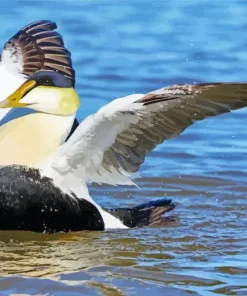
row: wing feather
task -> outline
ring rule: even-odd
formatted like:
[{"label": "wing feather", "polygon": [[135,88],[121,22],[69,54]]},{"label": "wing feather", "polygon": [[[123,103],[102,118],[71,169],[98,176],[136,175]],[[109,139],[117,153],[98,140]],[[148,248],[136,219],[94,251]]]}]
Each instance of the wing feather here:
[{"label": "wing feather", "polygon": [[74,87],[75,82],[75,72],[73,68],[70,52],[64,47],[64,42],[62,36],[56,31],[57,27],[56,23],[46,20],[40,20],[42,21],[37,21],[26,26],[20,30],[12,37],[7,41],[4,47],[1,58],[1,64],[4,64],[10,72],[19,73],[28,76],[40,70],[49,70],[58,71],[65,75]]},{"label": "wing feather", "polygon": [[84,120],[69,141],[61,146],[51,161],[51,167],[62,175],[72,173],[89,182],[116,184],[132,184],[131,179],[139,170],[141,165],[145,160],[146,155],[153,150],[156,146],[164,141],[177,136],[196,121],[229,112],[247,106],[247,83],[214,83],[210,84],[186,85],[176,85],[160,89],[145,95],[133,95],[115,100],[102,108],[98,112]]}]

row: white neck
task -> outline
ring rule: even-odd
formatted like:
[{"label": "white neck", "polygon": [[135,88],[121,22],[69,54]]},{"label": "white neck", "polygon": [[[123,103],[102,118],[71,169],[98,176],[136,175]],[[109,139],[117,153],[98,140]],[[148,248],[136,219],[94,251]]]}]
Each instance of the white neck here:
[{"label": "white neck", "polygon": [[36,167],[46,158],[56,151],[56,150],[66,139],[74,122],[75,114],[68,116],[62,116],[40,113],[33,113],[10,121],[0,127],[0,165],[18,164]]}]

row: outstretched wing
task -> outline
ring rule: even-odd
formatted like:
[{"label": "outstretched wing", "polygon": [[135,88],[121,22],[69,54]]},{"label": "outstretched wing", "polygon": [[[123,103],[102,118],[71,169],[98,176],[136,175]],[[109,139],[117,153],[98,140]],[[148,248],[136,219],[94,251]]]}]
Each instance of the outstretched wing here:
[{"label": "outstretched wing", "polygon": [[61,146],[51,161],[52,168],[56,170],[61,176],[71,173],[89,182],[93,181],[98,183],[119,184],[132,184],[130,180],[138,171],[148,152],[152,151],[157,145],[170,138],[177,136],[195,121],[201,120],[205,118],[218,115],[247,106],[247,83],[215,83],[211,84],[185,85],[176,85],[160,89],[144,95],[133,95],[115,100],[102,108],[96,113],[85,119],[77,129],[68,142]]}]

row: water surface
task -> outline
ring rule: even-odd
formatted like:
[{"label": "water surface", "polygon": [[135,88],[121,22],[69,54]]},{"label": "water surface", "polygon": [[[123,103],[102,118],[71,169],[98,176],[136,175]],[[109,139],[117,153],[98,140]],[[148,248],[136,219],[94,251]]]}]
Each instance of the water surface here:
[{"label": "water surface", "polygon": [[[247,156],[246,133],[247,109],[238,111],[196,123],[177,138],[166,142],[160,146],[147,159],[141,170],[142,177],[136,181],[140,189],[104,186],[91,186],[91,193],[100,204],[110,207],[132,205],[158,198],[172,198],[179,206],[172,212],[179,220],[164,228],[148,228],[106,232],[89,232],[49,235],[26,232],[0,232],[0,295],[36,294],[41,295],[199,295],[247,295],[247,214],[246,160]],[[115,98],[139,92],[143,93],[175,83],[190,83],[212,81],[246,81],[247,55],[247,3],[243,1],[186,1],[0,1],[1,28],[0,40],[2,44],[21,27],[36,19],[50,19],[56,21],[68,47],[71,51],[77,74],[76,87],[82,102],[78,115],[80,120]]]}]

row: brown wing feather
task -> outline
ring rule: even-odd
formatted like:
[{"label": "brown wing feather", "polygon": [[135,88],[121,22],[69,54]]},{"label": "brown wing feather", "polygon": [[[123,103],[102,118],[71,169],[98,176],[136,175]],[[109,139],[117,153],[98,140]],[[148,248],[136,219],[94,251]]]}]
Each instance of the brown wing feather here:
[{"label": "brown wing feather", "polygon": [[185,130],[185,129],[196,121],[212,116],[218,115],[242,108],[247,106],[247,83],[215,83],[211,84],[185,85],[176,85],[158,90],[145,95],[135,103],[140,103],[149,108],[149,112],[147,116],[143,116],[141,120],[136,124],[132,124],[129,128],[118,135],[114,143],[104,154],[102,165],[106,170],[110,171],[112,166],[118,170],[124,169],[127,173],[133,173],[137,172],[144,161],[147,153],[151,151],[159,144],[166,140],[177,136]]},{"label": "brown wing feather", "polygon": [[75,82],[75,72],[72,65],[71,55],[69,51],[65,48],[62,36],[55,31],[57,27],[56,23],[47,20],[43,20],[32,23],[26,26],[19,31],[5,44],[4,49],[5,50],[9,51],[13,63],[18,63],[22,60],[23,64],[21,71],[25,75],[29,76],[37,71],[44,70],[57,71],[63,74],[71,81],[71,85],[74,86]]}]

